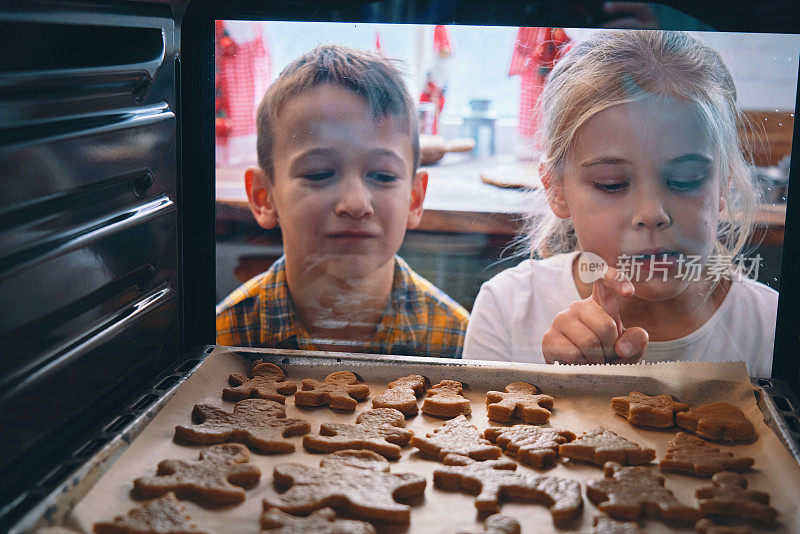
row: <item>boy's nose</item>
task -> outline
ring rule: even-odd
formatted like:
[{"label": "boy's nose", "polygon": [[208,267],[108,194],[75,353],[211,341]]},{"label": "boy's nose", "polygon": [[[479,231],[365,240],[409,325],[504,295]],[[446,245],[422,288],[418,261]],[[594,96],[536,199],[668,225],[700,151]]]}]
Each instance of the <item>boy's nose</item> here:
[{"label": "boy's nose", "polygon": [[646,228],[653,229],[666,227],[671,224],[671,219],[664,204],[658,196],[648,195],[641,195],[643,197],[637,200],[631,223],[635,228]]},{"label": "boy's nose", "polygon": [[336,215],[347,215],[354,218],[361,218],[373,213],[371,193],[367,185],[362,179],[355,177],[343,180],[340,185],[340,189],[335,208]]}]

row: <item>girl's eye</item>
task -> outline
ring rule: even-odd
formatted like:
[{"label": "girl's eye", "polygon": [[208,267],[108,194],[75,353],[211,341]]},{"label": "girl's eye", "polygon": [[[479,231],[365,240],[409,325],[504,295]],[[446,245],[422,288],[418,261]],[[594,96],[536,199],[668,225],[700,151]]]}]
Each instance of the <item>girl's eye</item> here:
[{"label": "girl's eye", "polygon": [[397,176],[388,173],[376,172],[368,173],[368,177],[372,180],[381,183],[386,184],[391,183],[397,180]]},{"label": "girl's eye", "polygon": [[610,193],[615,193],[620,191],[627,187],[628,183],[626,182],[615,182],[611,183],[597,182],[593,182],[593,186],[597,189],[603,192]]},{"label": "girl's eye", "polygon": [[324,171],[321,171],[305,174],[302,177],[306,179],[312,181],[322,181],[328,179],[334,175],[334,171],[328,170]]},{"label": "girl's eye", "polygon": [[696,190],[700,188],[704,183],[704,178],[701,178],[693,180],[678,180],[668,179],[666,182],[668,187],[673,190],[679,192],[688,192]]}]

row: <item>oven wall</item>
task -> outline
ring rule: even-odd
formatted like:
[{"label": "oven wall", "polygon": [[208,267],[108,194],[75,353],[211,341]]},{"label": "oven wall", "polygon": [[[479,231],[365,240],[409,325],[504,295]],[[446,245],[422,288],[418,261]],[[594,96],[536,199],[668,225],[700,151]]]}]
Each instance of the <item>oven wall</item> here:
[{"label": "oven wall", "polygon": [[4,2],[0,9],[5,44],[0,63],[0,338],[3,342],[0,377],[0,516],[7,518],[39,498],[37,484],[80,463],[82,441],[110,415],[178,356],[178,248],[176,67],[178,43],[172,5],[165,2],[25,2]]}]

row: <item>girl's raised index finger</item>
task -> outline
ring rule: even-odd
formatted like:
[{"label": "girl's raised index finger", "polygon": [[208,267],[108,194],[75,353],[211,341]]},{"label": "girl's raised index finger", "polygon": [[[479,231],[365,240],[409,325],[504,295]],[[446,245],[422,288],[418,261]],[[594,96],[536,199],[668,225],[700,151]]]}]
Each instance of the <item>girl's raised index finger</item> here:
[{"label": "girl's raised index finger", "polygon": [[635,289],[633,284],[625,273],[611,266],[608,266],[606,271],[601,279],[597,280],[594,284],[600,283],[604,286],[610,289],[619,296],[623,298],[629,298],[634,295]]},{"label": "girl's raised index finger", "polygon": [[634,287],[625,274],[608,265],[608,267],[602,278],[597,279],[593,284],[592,298],[610,315],[617,325],[618,334],[622,333],[624,329],[619,312],[619,307],[616,296],[628,298],[634,295]]}]

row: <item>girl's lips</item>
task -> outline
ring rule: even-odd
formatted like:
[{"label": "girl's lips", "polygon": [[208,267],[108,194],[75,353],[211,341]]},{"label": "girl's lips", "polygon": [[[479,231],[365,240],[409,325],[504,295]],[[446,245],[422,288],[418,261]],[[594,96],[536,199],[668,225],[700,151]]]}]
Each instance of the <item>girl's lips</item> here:
[{"label": "girl's lips", "polygon": [[648,251],[643,251],[631,256],[630,269],[634,279],[633,281],[646,281],[652,278],[661,278],[668,272],[673,272],[678,268],[679,260],[684,254],[674,251],[661,250],[653,253],[645,253]]},{"label": "girl's lips", "polygon": [[650,259],[654,258],[659,259],[663,258],[664,256],[671,257],[676,257],[681,255],[682,253],[674,250],[660,249],[646,249],[631,255],[632,258],[639,259],[641,258],[646,259]]}]

